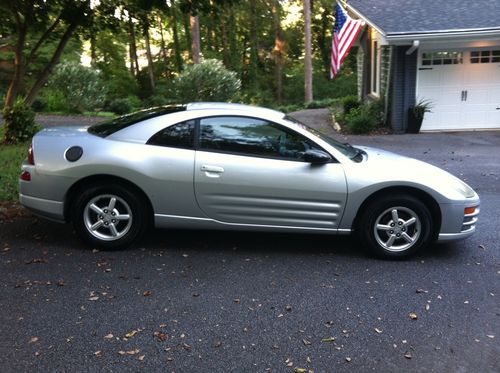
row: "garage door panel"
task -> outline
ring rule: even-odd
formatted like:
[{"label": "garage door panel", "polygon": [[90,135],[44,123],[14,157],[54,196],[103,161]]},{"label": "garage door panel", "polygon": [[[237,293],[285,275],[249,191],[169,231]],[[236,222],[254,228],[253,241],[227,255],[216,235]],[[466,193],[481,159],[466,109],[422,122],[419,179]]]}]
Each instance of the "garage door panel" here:
[{"label": "garage door panel", "polygon": [[[500,63],[494,63],[494,53],[489,51],[489,60],[483,58],[484,51],[424,52],[419,60],[420,66],[417,79],[417,98],[430,101],[433,105],[432,112],[425,115],[422,130],[455,130],[481,128],[500,128],[500,102]],[[460,55],[459,59],[452,64],[441,64],[439,58],[447,58],[454,53]],[[432,66],[437,58],[438,66]],[[500,46],[493,48],[500,50]],[[427,60],[422,60],[425,55]]]}]

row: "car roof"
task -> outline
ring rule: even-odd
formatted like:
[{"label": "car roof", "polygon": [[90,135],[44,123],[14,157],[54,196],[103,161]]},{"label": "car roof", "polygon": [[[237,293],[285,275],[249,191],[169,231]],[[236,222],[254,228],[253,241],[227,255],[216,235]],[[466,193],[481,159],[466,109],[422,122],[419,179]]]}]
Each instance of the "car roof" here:
[{"label": "car roof", "polygon": [[247,114],[260,115],[270,117],[284,118],[284,113],[272,109],[237,103],[213,102],[193,102],[186,105],[186,111],[197,110],[234,110],[246,112]]}]

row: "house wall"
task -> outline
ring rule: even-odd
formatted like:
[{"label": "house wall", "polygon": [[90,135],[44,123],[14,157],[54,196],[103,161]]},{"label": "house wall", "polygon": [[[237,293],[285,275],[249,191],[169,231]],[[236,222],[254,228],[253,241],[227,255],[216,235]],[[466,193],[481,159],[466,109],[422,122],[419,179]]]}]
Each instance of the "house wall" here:
[{"label": "house wall", "polygon": [[390,124],[396,133],[402,133],[406,131],[407,125],[407,116],[408,108],[415,104],[416,96],[417,59],[418,54],[416,51],[410,55],[405,55],[410,46],[394,46],[392,58],[392,76],[390,102]]}]

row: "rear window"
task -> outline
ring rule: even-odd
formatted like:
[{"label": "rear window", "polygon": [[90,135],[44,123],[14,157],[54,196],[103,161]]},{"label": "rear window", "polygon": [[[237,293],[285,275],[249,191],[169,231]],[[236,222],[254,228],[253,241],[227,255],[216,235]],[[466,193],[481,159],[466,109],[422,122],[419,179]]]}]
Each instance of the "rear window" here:
[{"label": "rear window", "polygon": [[106,137],[127,127],[139,122],[159,116],[172,113],[186,110],[186,105],[171,105],[152,108],[143,110],[116,118],[108,121],[93,125],[88,128],[89,133],[102,137]]}]

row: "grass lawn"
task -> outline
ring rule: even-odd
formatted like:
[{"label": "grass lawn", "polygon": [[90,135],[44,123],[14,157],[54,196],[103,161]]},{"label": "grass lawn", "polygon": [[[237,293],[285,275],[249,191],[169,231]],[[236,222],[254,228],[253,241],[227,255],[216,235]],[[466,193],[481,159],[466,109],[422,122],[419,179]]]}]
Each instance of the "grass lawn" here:
[{"label": "grass lawn", "polygon": [[[24,144],[12,145],[6,145],[0,144],[0,202],[13,201],[18,199],[18,181],[21,171],[20,167],[22,162],[27,157],[27,150],[29,146],[29,143],[22,143]],[[0,139],[2,139],[4,130],[0,126]]]}]

